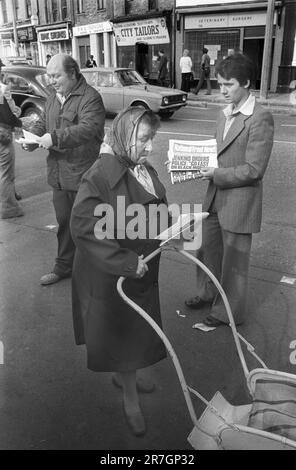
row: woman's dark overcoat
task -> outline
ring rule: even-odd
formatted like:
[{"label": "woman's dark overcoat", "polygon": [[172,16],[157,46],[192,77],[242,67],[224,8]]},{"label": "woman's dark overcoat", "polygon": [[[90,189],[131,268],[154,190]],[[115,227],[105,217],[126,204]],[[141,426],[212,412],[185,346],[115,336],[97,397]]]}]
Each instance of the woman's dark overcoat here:
[{"label": "woman's dark overcoat", "polygon": [[[159,256],[148,263],[149,270],[141,280],[132,278],[137,269],[139,255],[146,256],[157,248],[159,242],[152,239],[123,239],[122,232],[117,231],[118,225],[114,216],[116,239],[101,239],[102,231],[111,225],[102,226],[102,220],[108,220],[99,217],[100,204],[105,203],[109,204],[117,215],[118,196],[124,196],[125,206],[135,203],[142,204],[145,209],[146,224],[148,223],[149,207],[155,203],[167,220],[167,207],[165,190],[152,166],[147,167],[153,182],[158,199],[146,191],[129,170],[117,157],[104,153],[84,175],[72,212],[71,225],[72,236],[77,248],[74,262],[72,280],[72,298],[75,338],[77,344],[86,344],[89,369],[96,371],[123,371],[143,368],[158,362],[166,356],[165,346],[150,325],[136,312],[123,302],[116,289],[117,280],[121,275],[127,278],[123,285],[125,293],[139,305],[161,326],[158,279]],[[134,213],[131,217],[125,217],[127,223],[138,214]],[[120,217],[124,216],[124,212],[121,208]],[[162,225],[161,230],[167,228]]]}]

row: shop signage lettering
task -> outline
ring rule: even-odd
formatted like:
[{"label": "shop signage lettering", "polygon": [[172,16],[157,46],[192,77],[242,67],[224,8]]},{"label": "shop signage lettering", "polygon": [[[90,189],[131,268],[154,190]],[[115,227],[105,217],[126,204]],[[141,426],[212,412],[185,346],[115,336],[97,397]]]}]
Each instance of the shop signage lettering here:
[{"label": "shop signage lettering", "polygon": [[111,32],[112,30],[112,25],[110,22],[106,21],[105,22],[90,24],[73,27],[73,35],[76,36],[85,36],[91,34],[98,34],[106,32]]},{"label": "shop signage lettering", "polygon": [[60,29],[58,30],[54,30],[42,32],[39,32],[39,38],[40,42],[59,41],[65,40],[69,39],[69,34],[68,29]]},{"label": "shop signage lettering", "polygon": [[133,45],[137,42],[145,42],[151,44],[160,44],[169,43],[170,41],[165,19],[163,18],[158,18],[156,19],[149,19],[141,21],[137,21],[128,23],[113,24],[113,27],[117,43],[120,46],[124,46]]},{"label": "shop signage lettering", "polygon": [[[237,13],[238,14],[232,13],[220,15],[191,15],[185,16],[185,29],[219,28],[241,27],[256,26],[261,26],[266,24],[266,12],[251,12],[247,14]],[[274,25],[276,21],[276,14],[274,20]]]},{"label": "shop signage lettering", "polygon": [[[211,6],[219,4],[220,5],[232,3],[232,4],[237,3],[241,4],[242,3],[251,3],[251,0],[203,0],[199,0],[198,2],[198,6],[205,5]],[[176,0],[176,8],[185,7],[193,7],[197,6],[197,4],[196,0]]]}]

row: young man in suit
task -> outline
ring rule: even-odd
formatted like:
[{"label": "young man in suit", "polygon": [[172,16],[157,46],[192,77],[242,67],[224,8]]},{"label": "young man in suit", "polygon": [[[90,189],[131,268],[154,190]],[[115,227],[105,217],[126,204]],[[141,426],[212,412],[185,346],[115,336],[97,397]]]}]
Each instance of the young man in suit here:
[{"label": "young man in suit", "polygon": [[[218,168],[208,167],[202,171],[201,179],[210,181],[202,210],[209,212],[209,217],[203,222],[203,244],[198,256],[219,280],[228,298],[236,324],[240,324],[244,321],[246,314],[247,291],[249,262],[252,238],[252,233],[260,232],[262,213],[262,181],[272,151],[274,127],[272,115],[257,103],[254,96],[249,92],[254,72],[254,64],[243,54],[234,54],[223,60],[216,68],[218,83],[228,105],[221,113],[218,120],[216,134],[218,158]],[[223,302],[214,285],[205,273],[199,270],[198,277],[197,296],[185,302],[188,307],[198,309],[207,304],[212,304],[211,311],[204,321],[207,326],[218,326],[229,323]]]}]

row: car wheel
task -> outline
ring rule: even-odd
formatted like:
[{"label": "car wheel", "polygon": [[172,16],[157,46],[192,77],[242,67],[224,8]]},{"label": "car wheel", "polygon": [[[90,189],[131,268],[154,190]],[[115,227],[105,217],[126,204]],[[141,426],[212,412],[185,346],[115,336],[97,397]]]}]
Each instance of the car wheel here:
[{"label": "car wheel", "polygon": [[135,106],[140,106],[146,109],[150,109],[148,105],[146,103],[142,102],[135,102],[131,105],[134,107]]},{"label": "car wheel", "polygon": [[30,118],[30,120],[35,121],[39,121],[41,118],[41,113],[38,108],[34,107],[30,107],[26,109],[23,114],[23,117]]},{"label": "car wheel", "polygon": [[166,112],[160,113],[160,116],[162,120],[167,120],[171,118],[171,117],[174,113],[174,111],[170,111]]}]

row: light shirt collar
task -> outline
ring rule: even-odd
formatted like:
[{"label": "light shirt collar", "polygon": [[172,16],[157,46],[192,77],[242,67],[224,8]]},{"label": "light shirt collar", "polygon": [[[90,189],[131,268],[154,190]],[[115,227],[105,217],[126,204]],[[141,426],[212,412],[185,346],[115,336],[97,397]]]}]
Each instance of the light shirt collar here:
[{"label": "light shirt collar", "polygon": [[244,116],[249,116],[253,114],[255,105],[255,97],[251,93],[248,98],[239,109],[234,112],[233,111],[234,106],[233,103],[232,103],[226,107],[223,111],[226,118],[230,118],[232,115],[233,117],[239,113],[246,115]]},{"label": "light shirt collar", "polygon": [[57,98],[62,105],[65,103],[66,99],[66,97],[59,93],[56,93]]}]

